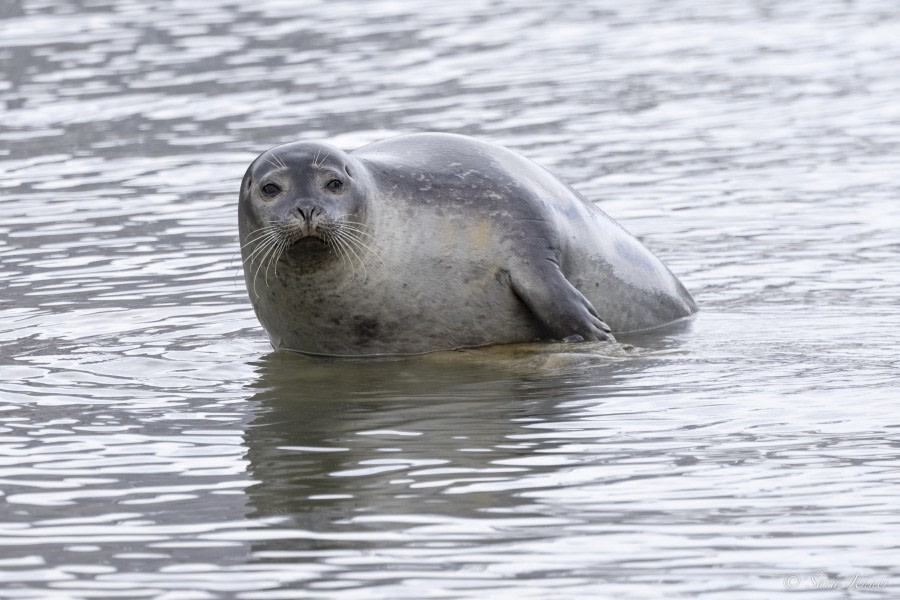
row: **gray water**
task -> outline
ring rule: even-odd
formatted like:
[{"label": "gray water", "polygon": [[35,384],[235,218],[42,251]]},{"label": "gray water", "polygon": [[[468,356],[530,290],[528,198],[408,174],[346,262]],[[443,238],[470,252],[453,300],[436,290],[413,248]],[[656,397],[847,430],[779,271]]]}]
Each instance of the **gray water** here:
[{"label": "gray water", "polygon": [[[776,598],[897,597],[900,587],[900,235],[900,9],[893,0],[549,2],[299,2],[284,0],[11,0],[0,9],[0,598],[328,598]],[[320,138],[350,149],[387,136],[426,129],[470,134],[515,148],[566,180],[644,241],[692,290],[703,311],[686,326],[627,341],[632,347],[578,346],[501,349],[378,362],[328,362],[272,352],[249,306],[238,258],[236,207],[239,180],[252,157],[272,144]]]}]

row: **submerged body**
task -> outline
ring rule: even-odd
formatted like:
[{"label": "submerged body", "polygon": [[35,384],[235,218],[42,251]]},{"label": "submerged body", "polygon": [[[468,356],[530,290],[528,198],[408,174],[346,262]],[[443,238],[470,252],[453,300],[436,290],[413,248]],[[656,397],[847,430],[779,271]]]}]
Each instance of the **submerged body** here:
[{"label": "submerged body", "polygon": [[297,142],[268,150],[252,163],[242,182],[239,219],[245,277],[253,306],[274,347],[309,353],[335,355],[407,354],[481,345],[532,341],[538,339],[611,340],[611,333],[654,328],[696,312],[696,304],[677,278],[646,248],[608,216],[540,166],[503,147],[459,135],[413,134],[377,142],[347,153],[325,144]]}]

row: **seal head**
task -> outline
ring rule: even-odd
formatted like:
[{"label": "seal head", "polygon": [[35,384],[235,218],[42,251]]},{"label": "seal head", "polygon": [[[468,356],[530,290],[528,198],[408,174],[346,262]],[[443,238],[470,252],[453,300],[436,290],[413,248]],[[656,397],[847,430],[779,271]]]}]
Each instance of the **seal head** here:
[{"label": "seal head", "polygon": [[334,261],[349,260],[356,249],[354,242],[363,233],[367,214],[365,188],[357,178],[364,170],[350,155],[330,145],[298,142],[276,147],[260,155],[249,167],[243,179],[239,206],[242,247],[246,270],[254,274],[247,282],[252,295],[258,296],[258,280],[261,275],[267,282],[271,271],[277,271],[280,262],[293,271],[308,272],[330,268]]}]

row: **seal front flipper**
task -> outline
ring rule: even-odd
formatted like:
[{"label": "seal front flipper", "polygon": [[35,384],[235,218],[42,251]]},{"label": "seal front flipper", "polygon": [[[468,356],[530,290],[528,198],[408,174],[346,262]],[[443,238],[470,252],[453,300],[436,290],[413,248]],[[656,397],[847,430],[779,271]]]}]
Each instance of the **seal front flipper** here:
[{"label": "seal front flipper", "polygon": [[509,273],[512,289],[549,333],[556,339],[566,341],[615,341],[610,328],[599,316],[592,304],[568,281],[556,262],[551,259],[539,259],[542,264],[524,263]]}]

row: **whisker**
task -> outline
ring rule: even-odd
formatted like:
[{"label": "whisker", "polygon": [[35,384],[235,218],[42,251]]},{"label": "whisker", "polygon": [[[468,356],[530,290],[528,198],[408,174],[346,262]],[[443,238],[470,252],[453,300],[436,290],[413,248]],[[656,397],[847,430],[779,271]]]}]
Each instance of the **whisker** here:
[{"label": "whisker", "polygon": [[343,224],[358,226],[363,227],[368,226],[368,224],[369,223],[346,220],[342,219],[339,223]]},{"label": "whisker", "polygon": [[352,225],[347,224],[343,222],[337,226],[346,229],[362,235],[365,235],[375,240],[375,236],[369,232]]},{"label": "whisker", "polygon": [[365,239],[360,236],[357,232],[350,231],[345,229],[341,233],[347,237],[350,238],[370,251],[375,252],[379,247],[377,243],[374,239]]},{"label": "whisker", "polygon": [[264,270],[264,281],[267,287],[269,287],[268,278],[268,273],[270,268],[273,264],[273,258],[274,260],[276,278],[277,280],[277,260],[281,257],[281,252],[285,246],[286,240],[282,238],[275,246],[275,251],[270,256],[267,262],[266,267]]},{"label": "whisker", "polygon": [[[251,244],[256,243],[271,229],[271,226],[267,226],[250,233],[247,240],[240,246],[238,251],[234,252],[229,259],[229,265],[233,262],[237,254],[242,253],[243,249]],[[239,272],[239,268],[235,270],[235,276]],[[246,261],[243,259],[242,264]],[[255,239],[250,239],[255,237]]]},{"label": "whisker", "polygon": [[351,258],[347,250],[346,243],[339,237],[335,236],[334,239],[336,246],[340,253],[342,260],[346,259],[346,263],[351,270],[351,277],[355,280],[355,267]]},{"label": "whisker", "polygon": [[259,246],[252,251],[248,255],[242,262],[245,263],[252,259],[262,251],[272,245],[276,244],[280,235],[277,233],[272,233],[269,237],[261,241]]},{"label": "whisker", "polygon": [[347,232],[343,232],[349,242],[355,244],[358,249],[363,250],[363,249],[367,250],[380,260],[377,250],[368,244],[364,242],[358,238],[353,236],[353,234]]},{"label": "whisker", "polygon": [[351,228],[338,227],[350,242],[354,243],[360,250],[365,249],[372,253],[377,260],[382,264],[385,262],[381,259],[377,243],[374,242],[374,238],[367,243],[358,237],[358,232]]},{"label": "whisker", "polygon": [[271,239],[262,244],[242,262],[244,262],[245,269],[252,269],[257,260],[262,258],[268,250],[276,243],[274,239]]},{"label": "whisker", "polygon": [[352,263],[349,263],[347,258],[340,244],[340,242],[332,237],[329,237],[328,243],[334,248],[336,252],[340,257],[343,264],[349,266],[353,272]]},{"label": "whisker", "polygon": [[365,264],[363,260],[350,243],[343,236],[347,235],[339,230],[336,233],[336,237],[346,243],[345,244],[346,249],[359,261],[360,265],[363,269],[364,273],[363,280],[365,282],[367,278],[367,270]]},{"label": "whisker", "polygon": [[277,228],[279,226],[275,224],[270,224],[258,228],[248,234],[248,238],[263,232],[272,230]]},{"label": "whisker", "polygon": [[249,243],[262,236],[266,233],[277,230],[279,226],[273,225],[269,225],[260,228],[248,234],[244,244],[240,247],[246,246]]},{"label": "whisker", "polygon": [[285,238],[280,246],[278,256],[274,263],[275,276],[277,280],[277,276],[278,277],[277,273],[277,269],[278,263],[285,252],[291,245],[291,238]]},{"label": "whisker", "polygon": [[263,270],[264,278],[264,284],[267,289],[269,286],[268,279],[268,275],[269,269],[271,265],[271,260],[277,251],[278,246],[281,241],[276,241],[272,246],[271,252],[267,253],[267,256],[263,262],[265,266]]},{"label": "whisker", "polygon": [[263,254],[255,271],[253,279],[253,291],[254,295],[258,300],[259,296],[256,290],[256,283],[259,272],[260,269],[265,262],[266,257],[273,251],[276,245],[277,244],[273,243],[268,247],[268,250]]},{"label": "whisker", "polygon": [[278,263],[283,254],[287,247],[287,239],[283,240],[279,249],[278,257],[275,260],[274,265],[274,269],[275,279],[277,280],[278,277],[277,270]]},{"label": "whisker", "polygon": [[335,238],[341,245],[347,258],[348,263],[351,268],[353,278],[356,279],[356,271],[354,261],[354,257],[363,269],[364,273],[364,281],[366,275],[364,262],[356,251],[355,251],[353,246],[347,238],[345,234],[338,229],[335,229]]},{"label": "whisker", "polygon": [[275,236],[280,235],[280,232],[276,230],[266,231],[264,234],[258,236],[254,239],[248,241],[240,247],[242,250],[248,246],[257,244],[271,236]]},{"label": "whisker", "polygon": [[251,255],[244,259],[243,263],[247,268],[252,268],[257,259],[261,258],[270,247],[277,243],[276,240],[272,240],[261,246]]},{"label": "whisker", "polygon": [[329,249],[337,255],[334,245],[333,241],[327,234],[324,239],[325,242]]}]

